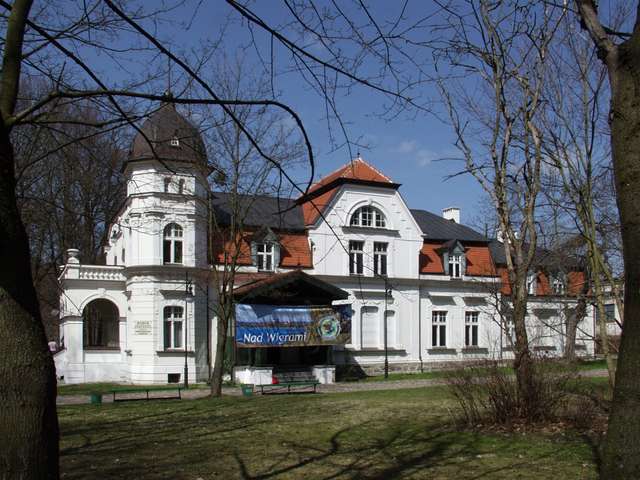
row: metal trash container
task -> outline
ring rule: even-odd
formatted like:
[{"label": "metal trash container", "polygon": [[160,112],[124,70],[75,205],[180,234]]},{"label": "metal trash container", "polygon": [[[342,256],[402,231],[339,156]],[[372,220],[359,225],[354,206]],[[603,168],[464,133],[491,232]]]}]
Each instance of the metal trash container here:
[{"label": "metal trash container", "polygon": [[248,397],[253,395],[253,389],[254,385],[252,384],[241,384],[242,395]]},{"label": "metal trash container", "polygon": [[90,403],[95,405],[99,405],[102,404],[102,394],[98,393],[91,393],[90,396]]}]

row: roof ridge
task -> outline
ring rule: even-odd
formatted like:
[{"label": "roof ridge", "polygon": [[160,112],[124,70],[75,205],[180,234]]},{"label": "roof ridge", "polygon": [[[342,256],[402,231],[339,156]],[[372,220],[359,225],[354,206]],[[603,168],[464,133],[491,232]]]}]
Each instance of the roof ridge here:
[{"label": "roof ridge", "polygon": [[361,162],[372,169],[378,174],[383,177],[390,183],[394,183],[389,176],[388,176],[380,171],[380,170],[370,163],[365,161],[362,157],[358,157],[354,160],[355,162],[359,161]]},{"label": "roof ridge", "polygon": [[[366,161],[361,157],[353,159],[327,174],[322,176],[320,179],[312,184],[307,193],[311,193],[316,190],[326,185],[327,185],[340,178],[350,178],[344,174],[350,169],[353,175],[352,179],[358,179],[355,173],[355,166],[358,162],[370,169],[378,176],[382,177],[383,181],[389,183],[394,184],[393,180],[387,175],[383,173],[377,168],[370,163]],[[326,179],[334,177],[330,182],[323,183]]]}]

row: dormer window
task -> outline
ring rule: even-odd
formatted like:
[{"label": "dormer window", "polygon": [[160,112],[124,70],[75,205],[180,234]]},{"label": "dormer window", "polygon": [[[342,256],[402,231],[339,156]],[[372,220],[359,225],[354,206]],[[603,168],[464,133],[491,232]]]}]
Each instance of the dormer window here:
[{"label": "dormer window", "polygon": [[564,295],[566,292],[566,285],[562,274],[557,274],[552,277],[551,285],[553,294],[558,295]]},{"label": "dormer window", "polygon": [[351,217],[350,222],[350,226],[384,228],[386,227],[385,217],[379,209],[371,206],[363,206],[356,210]]},{"label": "dormer window", "polygon": [[182,245],[183,231],[182,227],[172,222],[165,227],[163,237],[163,262],[166,264],[181,264],[183,260],[182,257]]},{"label": "dormer window", "polygon": [[466,273],[466,259],[464,246],[458,240],[451,240],[447,242],[438,250],[442,255],[443,266],[446,274],[453,278],[462,278]]},{"label": "dormer window", "polygon": [[457,254],[449,255],[448,264],[448,271],[449,275],[453,278],[460,278],[462,275],[462,255]]},{"label": "dormer window", "polygon": [[179,147],[180,145],[180,141],[177,136],[174,136],[170,141],[170,145],[173,147]]},{"label": "dormer window", "polygon": [[273,272],[279,266],[280,258],[280,246],[278,238],[270,228],[266,227],[256,233],[251,244],[253,264],[256,266],[258,271],[269,272]]},{"label": "dormer window", "polygon": [[270,243],[261,243],[256,245],[257,265],[258,271],[274,271],[274,245]]}]

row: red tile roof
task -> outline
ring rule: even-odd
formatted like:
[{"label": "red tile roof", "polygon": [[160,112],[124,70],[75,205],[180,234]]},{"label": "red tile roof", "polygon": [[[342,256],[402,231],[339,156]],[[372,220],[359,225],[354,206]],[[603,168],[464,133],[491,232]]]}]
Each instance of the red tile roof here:
[{"label": "red tile roof", "polygon": [[[289,268],[293,267],[302,268],[313,268],[312,256],[306,232],[302,233],[277,233],[281,247],[280,262],[280,267]],[[243,235],[242,241],[238,242],[240,252],[237,259],[237,265],[252,265],[251,250],[251,245],[252,233],[248,232]],[[219,241],[214,241],[214,256],[216,263],[223,264],[225,260],[225,252],[230,257],[235,250],[234,242],[227,238],[224,242]]]},{"label": "red tile roof", "polygon": [[307,194],[298,198],[297,202],[302,205],[303,213],[306,225],[313,224],[324,211],[333,199],[340,184],[350,181],[360,183],[365,182],[393,188],[397,188],[399,185],[393,182],[390,178],[359,157],[358,158],[327,175],[311,186]]}]

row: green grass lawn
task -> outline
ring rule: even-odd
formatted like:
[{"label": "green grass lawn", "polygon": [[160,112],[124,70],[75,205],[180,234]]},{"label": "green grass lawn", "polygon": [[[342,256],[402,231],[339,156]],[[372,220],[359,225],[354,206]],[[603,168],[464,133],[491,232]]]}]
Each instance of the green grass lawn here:
[{"label": "green grass lawn", "polygon": [[233,397],[187,401],[157,401],[59,407],[61,431],[61,470],[65,479],[125,478],[154,479],[247,479],[288,478],[292,479],[411,478],[446,479],[538,479],[542,478],[595,479],[596,473],[591,445],[577,434],[483,434],[459,430],[451,421],[450,408],[453,404],[444,387],[334,394]]}]

